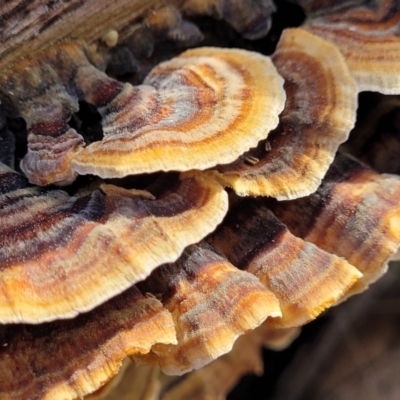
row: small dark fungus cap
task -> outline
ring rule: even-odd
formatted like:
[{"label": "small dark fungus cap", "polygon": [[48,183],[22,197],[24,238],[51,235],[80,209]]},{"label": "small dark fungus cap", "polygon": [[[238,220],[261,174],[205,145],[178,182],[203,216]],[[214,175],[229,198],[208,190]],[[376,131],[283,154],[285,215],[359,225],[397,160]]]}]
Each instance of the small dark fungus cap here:
[{"label": "small dark fungus cap", "polygon": [[271,27],[272,21],[272,15],[275,11],[275,6],[272,0],[213,0],[209,1],[199,0],[172,0],[172,2],[180,7],[184,13],[194,16],[205,15],[224,20],[229,24],[240,34],[247,39],[255,40],[263,37],[267,35]]},{"label": "small dark fungus cap", "polygon": [[72,93],[67,91],[61,79],[50,65],[35,59],[26,58],[19,63],[11,74],[0,77],[0,85],[26,122],[28,134],[28,151],[21,163],[21,169],[29,178],[31,182],[40,185],[45,185],[49,183],[56,183],[62,185],[68,184],[76,178],[76,174],[71,168],[70,163],[73,155],[80,151],[84,143],[83,138],[68,123],[74,112],[79,111],[78,98]]}]

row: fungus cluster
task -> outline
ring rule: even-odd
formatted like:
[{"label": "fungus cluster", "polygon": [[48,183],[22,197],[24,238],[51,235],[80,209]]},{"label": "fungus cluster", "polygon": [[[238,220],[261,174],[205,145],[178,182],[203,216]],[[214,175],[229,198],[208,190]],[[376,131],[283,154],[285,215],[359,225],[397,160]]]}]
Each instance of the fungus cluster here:
[{"label": "fungus cluster", "polygon": [[[393,0],[384,0],[373,6],[366,2],[298,1],[309,14],[303,26],[284,30],[271,58],[249,50],[202,47],[181,52],[182,47],[195,45],[203,36],[195,25],[178,12],[222,18],[247,38],[255,39],[269,32],[274,5],[269,1],[173,1],[171,5],[147,3],[147,14],[137,5],[135,14],[129,18],[121,11],[127,1],[117,0],[108,15],[103,1],[94,9],[92,0],[76,6],[88,14],[88,24],[76,33],[68,30],[61,15],[68,12],[57,1],[47,10],[42,0],[35,0],[26,28],[12,33],[10,21],[20,11],[11,4],[3,16],[6,48],[0,66],[0,382],[1,399],[79,399],[104,386],[121,368],[137,388],[137,398],[159,398],[163,380],[159,374],[180,375],[197,369],[163,391],[163,400],[203,396],[224,396],[242,373],[260,371],[259,347],[281,348],[293,340],[301,326],[317,317],[322,311],[367,288],[385,272],[390,258],[400,246],[400,177],[379,172],[398,172],[398,163],[383,166],[373,158],[386,159],[382,136],[373,131],[341,147],[354,155],[338,151],[355,125],[359,93],[365,89],[396,95],[400,91],[397,55],[400,50],[398,34],[399,5]],[[17,157],[20,141],[10,121],[17,115],[26,121],[27,151]],[[85,106],[98,118],[96,134],[84,130],[79,114]],[[50,45],[29,35],[33,28],[40,32],[37,16],[42,15],[42,31],[60,32]],[[87,399],[115,396],[115,380]],[[169,47],[167,61],[153,54],[157,43]],[[35,54],[24,55],[23,37],[32,41]],[[372,138],[376,151],[363,154],[359,149]],[[60,22],[55,21],[54,10],[58,10]],[[132,82],[143,75],[142,84]]]}]

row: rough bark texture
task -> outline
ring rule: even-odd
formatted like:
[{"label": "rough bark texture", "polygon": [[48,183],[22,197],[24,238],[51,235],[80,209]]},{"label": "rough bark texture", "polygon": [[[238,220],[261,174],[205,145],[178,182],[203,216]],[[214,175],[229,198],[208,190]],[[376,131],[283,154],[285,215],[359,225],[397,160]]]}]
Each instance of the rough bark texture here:
[{"label": "rough bark texture", "polygon": [[157,0],[118,0],[110,2],[106,0],[2,0],[0,8],[0,64],[0,70],[7,67],[14,63],[25,54],[31,54],[42,49],[55,42],[67,38],[80,38],[90,42],[101,37],[111,28],[119,30],[121,28],[129,29],[129,24],[161,1]]}]

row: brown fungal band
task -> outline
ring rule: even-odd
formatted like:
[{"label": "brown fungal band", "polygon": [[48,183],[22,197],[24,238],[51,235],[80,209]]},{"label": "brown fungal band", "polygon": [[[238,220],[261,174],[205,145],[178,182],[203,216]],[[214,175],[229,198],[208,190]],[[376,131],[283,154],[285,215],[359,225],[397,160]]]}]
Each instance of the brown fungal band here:
[{"label": "brown fungal band", "polygon": [[4,325],[0,327],[1,346],[0,351],[0,397],[5,400],[33,399],[55,399],[74,400],[92,392],[110,379],[120,369],[123,359],[128,355],[148,353],[155,343],[176,343],[175,330],[171,316],[155,298],[143,296],[135,286],[95,310],[71,320],[59,321],[38,325]]},{"label": "brown fungal band", "polygon": [[[157,377],[158,365],[171,374],[201,368],[163,390],[164,399],[223,397],[243,372],[261,372],[260,347],[286,345],[301,325],[315,317],[324,309],[367,287],[386,270],[386,265],[399,246],[399,177],[378,174],[340,154],[317,190],[336,151],[354,124],[357,92],[368,88],[388,93],[399,92],[397,67],[399,6],[395,0],[372,1],[292,0],[304,6],[310,15],[303,28],[285,30],[272,60],[247,50],[195,49],[153,68],[144,85],[135,86],[158,61],[173,57],[166,46],[159,59],[157,53],[158,41],[173,41],[176,47],[195,44],[203,37],[199,29],[178,13],[210,15],[223,19],[246,37],[255,38],[268,32],[273,4],[268,0],[173,0],[176,7],[153,0],[80,1],[8,0],[0,11],[0,94],[0,323],[0,398],[80,398],[103,384],[117,372],[125,355],[150,364],[148,397],[156,398],[161,385]],[[17,110],[28,126],[28,152],[20,167],[34,184],[69,185],[79,173],[113,177],[163,170],[208,170],[180,174],[162,174],[165,183],[131,188],[149,176],[130,176],[118,182],[83,176],[65,191],[30,186],[25,177],[9,168],[24,155],[17,131],[17,147],[3,109]],[[204,243],[183,249],[207,236],[222,220],[228,206],[225,191],[206,174],[217,167],[216,177],[226,185],[221,177],[233,177],[236,184],[248,178],[253,186],[235,190],[242,195],[274,196],[279,199],[305,198],[282,203],[269,199],[241,199],[232,194],[229,216]],[[97,110],[104,138],[97,142],[80,127],[84,107]],[[368,160],[396,158],[398,147],[379,153],[375,145],[391,146],[390,137],[377,133]],[[5,325],[9,322],[49,322],[37,326]],[[147,291],[145,298],[133,285],[152,274],[141,286]],[[276,126],[287,93],[287,104],[276,130],[269,134]],[[239,40],[236,44],[259,48],[259,44]],[[239,334],[232,351],[202,367],[230,349]],[[79,185],[98,179],[91,187]],[[74,320],[52,321],[77,315]],[[109,78],[102,70],[126,83]],[[229,37],[222,45],[232,45]]]},{"label": "brown fungal band", "polygon": [[342,259],[326,252],[314,245],[292,235],[284,224],[279,221],[266,206],[264,199],[256,200],[245,199],[236,201],[223,223],[211,237],[212,243],[223,252],[230,262],[239,268],[255,275],[278,299],[282,313],[282,317],[267,321],[267,325],[279,328],[288,328],[302,325],[315,318],[323,311],[345,295],[350,288],[361,276],[358,270]]},{"label": "brown fungal band", "polygon": [[[260,55],[240,50],[207,48],[186,51],[179,56],[156,67],[144,81],[145,86],[125,89],[114,101],[116,110],[121,109],[120,113],[113,111],[111,104],[106,106],[111,112],[104,114],[104,139],[88,146],[75,156],[72,162],[72,168],[80,174],[92,173],[106,178],[162,170],[173,170],[206,169],[226,160],[233,160],[268,134],[278,123],[277,116],[283,108],[285,96],[281,86],[282,82],[269,59]],[[131,101],[129,107],[123,106]]]},{"label": "brown fungal band", "polygon": [[98,191],[82,197],[71,197],[62,191],[42,189],[28,185],[25,178],[2,165],[0,172],[0,216],[2,223],[0,229],[0,319],[2,323],[17,322],[40,322],[75,316],[81,312],[89,310],[148,276],[154,268],[166,262],[175,261],[186,246],[198,241],[214,229],[226,213],[227,207],[226,194],[216,182],[195,173],[182,176],[177,188],[166,193],[158,199],[152,200],[126,190],[121,192],[105,186],[106,196]]},{"label": "brown fungal band", "polygon": [[161,344],[153,347],[148,362],[156,361],[165,373],[176,375],[200,368],[223,354],[229,352],[238,336],[257,327],[268,317],[280,317],[281,313],[276,297],[269,291],[251,274],[238,270],[225,259],[217,250],[207,243],[201,243],[187,248],[176,263],[163,266],[154,271],[150,277],[139,286],[142,291],[153,293],[160,298],[165,308],[170,311],[176,327],[178,344],[171,346]]},{"label": "brown fungal band", "polygon": [[398,72],[400,65],[400,39],[398,35],[398,26],[400,19],[400,5],[397,0],[381,0],[377,2],[370,2],[364,1],[353,4],[344,3],[340,5],[332,4],[331,8],[327,7],[322,13],[313,15],[306,21],[305,28],[333,43],[342,53],[351,72],[356,80],[359,91],[376,91],[386,94],[398,94],[400,90],[400,80]]},{"label": "brown fungal band", "polygon": [[[77,174],[93,174],[105,178],[118,177],[147,172],[175,170],[206,169],[220,162],[225,163],[231,161],[266,137],[277,124],[285,99],[281,78],[267,57],[242,50],[204,48],[187,51],[178,57],[157,66],[144,81],[144,85],[135,87],[112,80],[89,63],[82,49],[78,45],[68,44],[46,52],[47,60],[31,68],[21,64],[22,85],[17,81],[18,74],[3,78],[6,92],[27,122],[28,132],[28,152],[21,164],[22,169],[32,182],[41,185],[52,183],[64,185],[73,181]],[[102,119],[104,138],[99,142],[94,142],[83,148],[83,138],[66,123],[76,109],[78,100],[83,100],[97,107]]]},{"label": "brown fungal band", "polygon": [[273,211],[278,217],[295,235],[315,244],[326,251],[344,258],[362,272],[363,276],[352,288],[349,292],[354,293],[361,292],[386,272],[389,259],[397,250],[400,244],[400,207],[398,199],[400,198],[400,177],[393,175],[379,174],[353,159],[339,153],[320,187],[315,194],[303,199],[299,199],[288,202],[282,202],[271,205]]},{"label": "brown fungal band", "polygon": [[[221,183],[233,188],[238,195],[271,196],[281,200],[306,196],[316,190],[330,165],[340,144],[346,140],[355,122],[357,103],[357,91],[355,83],[340,52],[334,46],[302,29],[286,29],[282,35],[272,59],[279,73],[285,80],[284,87],[288,97],[285,108],[280,117],[280,126],[268,139],[271,149],[267,151],[263,142],[249,152],[250,156],[241,157],[232,164],[219,166],[213,174]],[[254,158],[257,162],[249,163]]]}]

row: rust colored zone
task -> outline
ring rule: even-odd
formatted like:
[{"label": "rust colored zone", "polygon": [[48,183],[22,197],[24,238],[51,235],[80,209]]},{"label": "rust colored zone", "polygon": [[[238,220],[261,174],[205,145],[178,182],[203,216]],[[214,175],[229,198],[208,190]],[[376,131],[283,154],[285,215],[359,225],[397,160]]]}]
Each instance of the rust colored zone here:
[{"label": "rust colored zone", "polygon": [[352,265],[340,258],[324,251],[314,245],[292,235],[289,231],[272,213],[267,207],[267,201],[262,199],[258,200],[245,200],[237,199],[235,204],[222,224],[212,236],[212,241],[234,265],[253,274],[278,298],[282,313],[282,318],[276,318],[266,323],[270,326],[284,328],[299,326],[313,319],[343,296],[361,275]]},{"label": "rust colored zone", "polygon": [[275,203],[271,208],[278,217],[295,235],[315,244],[322,249],[344,258],[362,272],[363,276],[351,290],[355,293],[364,290],[368,285],[376,280],[386,271],[388,259],[397,249],[400,243],[400,206],[398,201],[400,194],[400,181],[397,176],[385,175],[380,175],[358,162],[339,153],[319,189],[309,197],[288,202]]},{"label": "rust colored zone", "polygon": [[[93,174],[105,178],[123,177],[127,175],[158,171],[204,169],[214,166],[219,162],[225,163],[230,162],[265,138],[278,123],[278,115],[283,109],[285,98],[282,79],[277,73],[270,59],[261,55],[243,50],[206,48],[191,50],[156,67],[145,80],[143,85],[135,86],[119,83],[94,67],[87,58],[84,49],[78,44],[68,44],[51,48],[38,60],[26,60],[18,66],[16,73],[2,76],[1,81],[9,95],[10,100],[27,121],[28,137],[28,152],[20,166],[33,184],[44,185],[52,183],[66,185],[72,182],[78,174]],[[96,107],[102,118],[103,140],[85,145],[83,138],[67,124],[74,112],[78,111],[78,101],[84,101]]]},{"label": "rust colored zone", "polygon": [[134,287],[89,313],[79,316],[72,320],[60,321],[38,325],[10,325],[2,326],[0,332],[1,343],[0,356],[2,363],[2,372],[0,376],[0,395],[3,400],[25,399],[36,400],[47,398],[75,399],[91,392],[110,379],[120,368],[123,360],[127,355],[148,353],[155,343],[175,343],[175,330],[171,316],[156,299],[144,296]]},{"label": "rust colored zone", "polygon": [[[107,107],[99,111],[103,116],[104,140],[93,143],[80,152],[72,162],[73,169],[82,174],[92,173],[104,177],[109,177],[162,170],[175,170],[206,169],[220,162],[230,162],[266,137],[271,129],[275,128],[278,122],[278,115],[282,109],[285,97],[281,79],[268,58],[255,53],[232,49],[199,48],[185,52],[179,56],[156,67],[146,78],[143,85],[132,89],[128,88]],[[131,91],[143,91],[143,95],[135,96],[135,103],[128,100]],[[140,117],[144,126],[137,125],[135,114],[137,109],[143,111]]]},{"label": "rust colored zone", "polygon": [[158,362],[164,372],[171,374],[179,374],[202,367],[221,355],[230,351],[237,337],[258,326],[268,317],[276,317],[281,315],[278,302],[275,296],[269,291],[253,276],[234,267],[214,248],[203,242],[199,245],[188,247],[177,262],[160,267],[144,282],[140,286],[142,291],[152,293],[160,298],[165,308],[170,311],[175,323],[178,342],[177,346],[155,345],[147,361]]},{"label": "rust colored zone", "polygon": [[336,45],[344,56],[351,72],[356,79],[359,91],[376,91],[386,94],[396,94],[400,92],[400,80],[397,73],[400,65],[400,40],[398,36],[400,16],[400,4],[395,0],[383,0],[376,5],[365,4],[337,10],[333,8],[331,12],[327,11],[320,16],[310,17],[305,26],[309,31],[324,38]]},{"label": "rust colored zone", "polygon": [[136,195],[104,194],[97,190],[84,197],[70,197],[65,192],[29,186],[24,178],[6,167],[2,167],[0,175],[1,190],[0,205],[1,230],[0,239],[0,288],[1,292],[0,313],[2,322],[43,321],[70,316],[90,309],[146,277],[158,265],[176,260],[186,246],[198,241],[214,229],[226,213],[227,207],[226,194],[217,183],[205,177],[194,174],[183,177],[174,191],[167,192],[157,200],[146,199]]},{"label": "rust colored zone", "polygon": [[223,183],[231,187],[240,195],[253,195],[272,196],[280,200],[301,197],[315,192],[333,159],[339,145],[346,140],[355,122],[357,103],[357,89],[343,58],[335,47],[302,29],[287,29],[283,33],[273,56],[273,62],[285,80],[284,86],[287,96],[285,108],[281,115],[279,128],[270,135],[267,142],[260,142],[256,148],[247,153],[231,164],[219,167],[214,176]]}]

